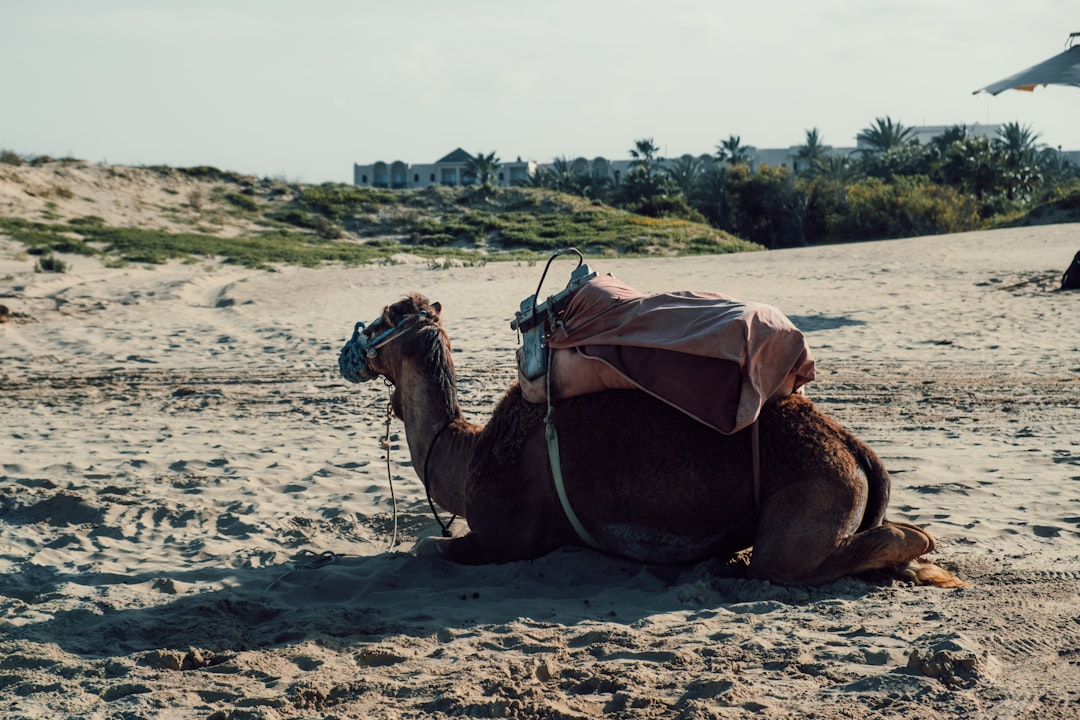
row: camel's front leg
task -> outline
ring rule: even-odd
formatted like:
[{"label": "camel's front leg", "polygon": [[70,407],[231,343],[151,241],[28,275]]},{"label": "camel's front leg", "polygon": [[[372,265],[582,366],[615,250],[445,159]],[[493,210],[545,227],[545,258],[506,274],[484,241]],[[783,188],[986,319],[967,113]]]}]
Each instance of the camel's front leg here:
[{"label": "camel's front leg", "polygon": [[453,538],[427,537],[417,542],[412,553],[417,557],[429,557],[449,560],[456,563],[470,565],[486,564],[493,562],[481,544],[477,542],[474,534],[470,533],[464,536]]},{"label": "camel's front leg", "polygon": [[536,558],[554,548],[548,548],[538,551],[534,548],[524,547],[514,548],[506,544],[486,543],[476,532],[470,532],[464,536],[452,538],[429,538],[417,544],[415,554],[419,556],[436,556],[459,564],[470,565],[493,564]]}]

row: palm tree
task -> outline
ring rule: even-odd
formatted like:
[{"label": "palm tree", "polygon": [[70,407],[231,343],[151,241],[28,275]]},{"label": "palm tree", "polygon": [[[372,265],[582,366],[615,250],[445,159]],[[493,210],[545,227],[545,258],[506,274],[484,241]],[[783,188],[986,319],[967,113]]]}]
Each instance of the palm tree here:
[{"label": "palm tree", "polygon": [[529,173],[527,180],[525,182],[525,186],[536,188],[552,188],[552,172],[541,166],[537,166],[533,171]]},{"label": "palm tree", "polygon": [[966,151],[970,135],[967,127],[963,125],[953,125],[931,138],[925,149],[925,157],[929,166],[929,176],[937,182],[958,187],[963,185],[964,181]]},{"label": "palm tree", "polygon": [[1036,142],[1040,135],[1032,131],[1030,126],[1022,126],[1016,122],[1011,122],[1003,125],[998,129],[997,137],[993,141],[995,146],[1004,151],[1007,157],[1013,158],[1019,161],[1029,161],[1035,156]]},{"label": "palm tree", "polygon": [[652,138],[646,138],[635,140],[635,147],[629,150],[630,154],[633,159],[628,170],[632,172],[637,171],[646,176],[650,176],[654,174],[653,164],[662,159],[656,156],[659,149],[654,143]]},{"label": "palm tree", "polygon": [[479,153],[475,157],[470,157],[465,166],[465,173],[467,177],[471,177],[483,187],[488,188],[493,187],[494,174],[501,165],[499,158],[497,158],[494,151],[486,155]]},{"label": "palm tree", "polygon": [[621,188],[624,196],[624,202],[633,202],[663,193],[670,182],[658,175],[660,168],[656,164],[663,159],[657,156],[658,148],[651,138],[635,140],[635,147],[629,150],[632,159]]},{"label": "palm tree", "polygon": [[585,197],[594,200],[606,201],[609,199],[613,189],[613,183],[612,179],[604,170],[597,168],[593,168],[590,172],[580,175],[579,184],[579,191]]},{"label": "palm tree", "polygon": [[861,173],[859,168],[848,156],[837,154],[826,154],[819,162],[816,167],[816,175],[841,183],[851,182],[857,179]]},{"label": "palm tree", "polygon": [[1000,127],[997,136],[993,142],[993,147],[1001,153],[1004,169],[1004,180],[1006,195],[1009,199],[1022,199],[1031,195],[1035,188],[1041,181],[1041,174],[1038,166],[1036,142],[1039,135],[1033,132],[1029,126],[1022,126],[1016,122],[1010,122]]},{"label": "palm tree", "polygon": [[730,135],[728,139],[721,142],[717,147],[716,157],[719,161],[727,163],[729,166],[742,165],[749,165],[753,155],[753,148],[748,146],[742,145],[740,136],[734,135]]},{"label": "palm tree", "polygon": [[876,118],[874,123],[869,129],[865,130],[857,135],[857,139],[867,146],[861,149],[862,153],[871,154],[884,153],[914,142],[914,129],[903,126],[900,122],[894,123],[890,117]]},{"label": "palm tree", "polygon": [[554,159],[549,173],[550,187],[556,191],[573,194],[580,194],[582,177],[575,165],[574,161],[570,160],[564,156]]},{"label": "palm tree", "polygon": [[941,177],[946,183],[959,186],[964,191],[980,201],[994,194],[1000,180],[1001,169],[998,154],[986,138],[968,135],[949,145],[941,162],[940,171]]},{"label": "palm tree", "polygon": [[1080,176],[1080,169],[1058,150],[1050,147],[1046,147],[1037,151],[1035,161],[1044,181],[1044,187],[1050,187]]},{"label": "palm tree", "polygon": [[670,166],[665,168],[665,172],[669,175],[684,196],[688,199],[692,199],[700,186],[702,177],[705,171],[704,163],[700,158],[689,155],[683,155],[672,162]]},{"label": "palm tree", "polygon": [[969,134],[968,128],[963,125],[954,125],[947,128],[940,134],[935,136],[930,140],[929,147],[934,154],[939,157],[944,156],[948,148],[955,143],[962,142],[968,138]]},{"label": "palm tree", "polygon": [[806,140],[804,144],[800,146],[795,156],[795,160],[804,162],[804,168],[813,172],[828,154],[827,146],[824,145],[820,134],[816,127],[805,131],[806,135]]}]

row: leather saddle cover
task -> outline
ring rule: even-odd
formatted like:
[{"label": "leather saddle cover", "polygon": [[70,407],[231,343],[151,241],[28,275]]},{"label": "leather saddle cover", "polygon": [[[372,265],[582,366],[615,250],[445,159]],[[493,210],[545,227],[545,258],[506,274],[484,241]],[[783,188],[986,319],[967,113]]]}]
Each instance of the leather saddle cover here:
[{"label": "leather saddle cover", "polygon": [[[766,400],[796,392],[815,377],[814,359],[803,335],[780,310],[767,304],[740,301],[718,293],[687,291],[644,295],[609,274],[588,280],[572,297],[547,342],[553,350],[550,381],[554,400],[610,389],[636,388],[651,394],[721,432],[729,435],[753,424]],[[531,402],[547,402],[545,377],[530,382],[520,377],[523,393]]]}]

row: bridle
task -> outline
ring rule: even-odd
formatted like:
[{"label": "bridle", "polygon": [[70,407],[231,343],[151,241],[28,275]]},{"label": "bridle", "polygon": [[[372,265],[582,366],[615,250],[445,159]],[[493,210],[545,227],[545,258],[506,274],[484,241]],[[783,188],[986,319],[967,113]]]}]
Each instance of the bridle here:
[{"label": "bridle", "polygon": [[[431,314],[426,310],[419,310],[416,314],[404,316],[394,325],[372,338],[368,338],[364,333],[369,325],[361,321],[356,322],[351,338],[342,349],[339,358],[339,368],[344,377],[355,382],[369,380],[383,374],[371,367],[370,360],[377,358],[378,350],[406,332],[421,325],[423,320],[430,318]],[[370,324],[374,326],[383,321],[381,316]]]}]

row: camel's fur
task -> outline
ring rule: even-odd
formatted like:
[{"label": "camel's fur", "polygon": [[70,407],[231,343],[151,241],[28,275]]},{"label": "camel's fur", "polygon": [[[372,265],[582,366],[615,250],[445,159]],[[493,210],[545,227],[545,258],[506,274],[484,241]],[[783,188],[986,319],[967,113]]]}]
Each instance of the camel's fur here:
[{"label": "camel's fur", "polygon": [[[915,580],[948,586],[963,584],[941,568],[914,559],[935,549],[930,533],[910,524],[883,520],[889,497],[889,477],[876,453],[799,394],[767,403],[759,416],[761,507],[754,507],[750,430],[724,436],[639,390],[614,390],[562,401],[554,409],[567,493],[581,521],[605,551],[646,562],[683,563],[714,556],[726,557],[753,545],[749,575],[782,583],[823,584],[849,574],[898,567]],[[502,562],[536,557],[565,544],[582,544],[559,503],[550,471],[544,432],[545,407],[525,401],[516,382],[498,403],[486,427],[466,422],[458,405],[448,341],[439,318],[440,306],[415,293],[385,310],[381,321],[364,331],[369,338],[414,315],[418,320],[366,361],[369,376],[382,375],[395,385],[391,404],[404,423],[414,466],[437,504],[468,519],[469,534],[440,542],[446,557],[464,563]]]}]

